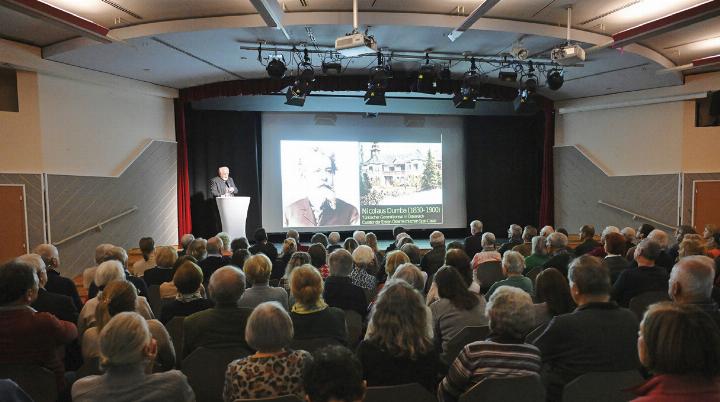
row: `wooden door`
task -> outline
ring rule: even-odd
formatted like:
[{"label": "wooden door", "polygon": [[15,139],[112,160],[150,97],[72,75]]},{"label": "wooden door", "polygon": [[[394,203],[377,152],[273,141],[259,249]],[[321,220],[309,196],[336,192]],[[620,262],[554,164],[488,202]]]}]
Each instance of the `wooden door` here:
[{"label": "wooden door", "polygon": [[695,181],[694,186],[693,219],[693,225],[698,233],[703,233],[705,224],[711,224],[720,225],[720,181]]},{"label": "wooden door", "polygon": [[24,187],[12,185],[8,186],[0,185],[0,227],[0,263],[23,254],[27,253],[27,232],[25,214],[25,210]]}]

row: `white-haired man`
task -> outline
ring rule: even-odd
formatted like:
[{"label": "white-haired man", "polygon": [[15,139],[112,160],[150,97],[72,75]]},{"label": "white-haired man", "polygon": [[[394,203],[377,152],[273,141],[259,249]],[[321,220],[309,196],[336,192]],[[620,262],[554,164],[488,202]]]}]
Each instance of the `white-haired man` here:
[{"label": "white-haired man", "polygon": [[711,298],[715,273],[715,264],[713,260],[706,256],[688,256],[680,259],[674,266],[670,275],[668,294],[675,303],[682,304],[691,304],[696,306],[707,313],[720,326],[720,311],[717,304]]},{"label": "white-haired man", "polygon": [[523,242],[522,236],[523,228],[516,224],[511,224],[509,227],[507,232],[508,236],[508,242],[502,244],[498,251],[502,255],[507,251],[511,250],[516,246],[521,245]]},{"label": "white-haired man", "polygon": [[365,231],[359,230],[355,230],[357,231],[354,231],[352,236],[355,241],[357,241],[358,245],[365,245],[366,243],[366,235]]},{"label": "white-haired man", "polygon": [[327,253],[329,254],[336,250],[341,249],[342,245],[340,244],[341,238],[339,232],[334,231],[336,232],[331,232],[328,236],[328,240],[329,244],[327,248]]},{"label": "white-haired man", "polygon": [[78,310],[74,305],[70,297],[63,295],[50,292],[46,290],[48,280],[48,276],[45,263],[39,254],[26,254],[16,258],[15,262],[20,262],[32,266],[35,270],[38,277],[38,292],[36,300],[31,305],[35,310],[52,314],[59,319],[73,323],[77,322],[78,314]]},{"label": "white-haired man", "polygon": [[501,286],[509,286],[518,288],[523,290],[531,296],[534,295],[532,280],[522,275],[525,267],[524,258],[519,252],[511,251],[507,251],[502,258],[502,270],[506,278],[493,284],[485,295],[488,300],[493,293]]},{"label": "white-haired man", "polygon": [[586,254],[593,256],[595,256],[600,258],[604,258],[607,254],[605,250],[605,245],[607,236],[611,233],[615,233],[620,234],[620,228],[611,225],[604,228],[601,234],[600,241],[600,245]]},{"label": "white-haired man", "polygon": [[443,266],[446,252],[445,243],[445,237],[443,233],[439,231],[433,231],[429,238],[432,249],[429,251],[422,257],[420,265],[421,269],[430,277],[436,273],[439,268]]},{"label": "white-haired man", "polygon": [[106,252],[110,250],[114,245],[107,243],[98,245],[95,249],[95,254],[94,259],[96,265],[85,269],[83,272],[83,287],[87,290],[89,290],[94,280],[95,273],[97,269],[98,265],[105,261],[105,256]]},{"label": "white-haired man", "polygon": [[553,232],[547,237],[546,242],[547,252],[550,257],[543,265],[543,269],[550,268],[557,268],[563,275],[567,277],[568,267],[569,264],[572,259],[572,256],[567,248],[568,240],[567,236],[559,232]]},{"label": "white-haired man", "polygon": [[470,224],[470,228],[471,236],[464,238],[464,246],[466,254],[472,258],[476,254],[482,251],[482,242],[481,238],[483,229],[483,223],[478,220],[473,220]]},{"label": "white-haired man", "polygon": [[181,250],[178,251],[178,256],[182,256],[186,255],[186,252],[188,247],[193,240],[195,240],[195,236],[193,234],[187,233],[189,234],[184,234],[180,239],[180,244]]},{"label": "white-haired man", "polygon": [[226,165],[218,168],[218,175],[210,180],[210,192],[213,197],[234,196],[239,192],[233,180],[229,175],[229,169]]},{"label": "white-haired man", "polygon": [[44,289],[50,292],[70,297],[78,311],[83,307],[75,284],[71,279],[61,276],[59,269],[60,263],[58,250],[54,245],[48,244],[41,244],[35,248],[34,252],[41,256],[46,266],[46,270],[48,279]]}]

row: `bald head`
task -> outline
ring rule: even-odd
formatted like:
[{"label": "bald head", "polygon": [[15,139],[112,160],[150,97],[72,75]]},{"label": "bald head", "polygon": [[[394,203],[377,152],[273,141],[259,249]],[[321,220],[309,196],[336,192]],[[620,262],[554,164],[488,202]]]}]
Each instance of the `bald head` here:
[{"label": "bald head", "polygon": [[714,261],[710,258],[706,256],[690,256],[682,258],[676,263],[671,272],[669,283],[669,296],[676,302],[682,304],[708,302],[711,298],[715,270]]},{"label": "bald head", "polygon": [[208,254],[220,254],[222,247],[223,243],[221,239],[218,237],[212,237],[207,240],[207,244],[206,248]]},{"label": "bald head", "polygon": [[215,271],[210,278],[208,288],[211,298],[215,301],[217,305],[237,305],[238,301],[244,292],[245,288],[245,275],[240,269],[230,266],[225,266]]}]

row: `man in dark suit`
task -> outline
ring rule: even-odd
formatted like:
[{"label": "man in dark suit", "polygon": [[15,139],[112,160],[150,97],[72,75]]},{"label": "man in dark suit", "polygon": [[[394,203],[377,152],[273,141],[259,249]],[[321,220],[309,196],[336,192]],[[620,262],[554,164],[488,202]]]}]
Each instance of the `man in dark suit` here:
[{"label": "man in dark suit", "polygon": [[346,250],[340,249],[331,253],[328,260],[330,275],[325,281],[324,285],[323,296],[324,301],[330,306],[342,309],[356,311],[365,319],[368,312],[368,303],[363,289],[352,283],[350,276],[353,269],[353,260],[351,254]]},{"label": "man in dark suit", "polygon": [[45,263],[40,254],[26,254],[17,258],[16,261],[29,265],[35,270],[38,278],[38,291],[37,298],[32,302],[31,307],[40,312],[46,312],[51,314],[61,320],[76,323],[78,318],[78,311],[69,297],[62,295],[49,292],[44,288],[48,282],[48,276]]},{"label": "man in dark suit", "polygon": [[267,233],[264,228],[259,228],[255,230],[254,236],[255,244],[249,248],[251,254],[263,253],[264,254],[273,261],[277,258],[278,254],[274,244],[268,241]]},{"label": "man in dark suit", "polygon": [[430,244],[432,249],[424,255],[422,257],[420,264],[421,269],[428,274],[428,278],[432,277],[444,263],[446,250],[445,247],[445,238],[442,232],[437,231],[433,231],[430,236]]},{"label": "man in dark suit", "polygon": [[652,291],[667,291],[668,287],[668,277],[667,268],[655,264],[662,249],[660,244],[648,237],[638,244],[635,251],[635,260],[638,267],[632,267],[622,272],[613,286],[612,296],[615,301],[622,306],[627,307],[632,298],[642,293]]},{"label": "man in dark suit", "polygon": [[593,226],[589,225],[583,225],[580,229],[580,239],[581,243],[575,248],[574,253],[577,256],[581,256],[602,245],[594,239],[595,230]]},{"label": "man in dark suit", "polygon": [[610,301],[610,279],[608,271],[599,258],[590,256],[582,256],[571,263],[568,274],[572,297],[578,306],[574,312],[557,316],[551,320],[544,332],[531,342],[540,349],[543,363],[543,381],[547,387],[547,400],[552,401],[560,400],[564,385],[581,375],[589,372],[622,371],[640,369],[637,351],[638,320],[632,312]]},{"label": "man in dark suit", "polygon": [[556,268],[567,278],[568,266],[573,257],[573,255],[568,251],[567,247],[568,241],[567,236],[559,232],[554,232],[549,235],[546,241],[547,250],[550,257],[543,265],[543,269],[550,268]]},{"label": "man in dark suit", "polygon": [[523,243],[522,234],[523,228],[516,224],[511,224],[508,230],[508,241],[501,246],[498,251],[501,255],[519,245]]},{"label": "man in dark suit", "polygon": [[317,149],[309,154],[304,156],[299,166],[301,171],[302,185],[307,190],[306,197],[295,201],[284,207],[284,227],[305,227],[351,225],[356,225],[361,222],[357,208],[336,196],[335,177],[337,170],[334,154],[329,154]]},{"label": "man in dark suit", "polygon": [[221,255],[221,248],[222,240],[217,237],[211,237],[207,242],[206,251],[207,249],[207,257],[201,260],[197,264],[201,269],[206,283],[217,269],[230,264],[230,259]]},{"label": "man in dark suit", "polygon": [[47,291],[69,297],[78,311],[81,310],[83,305],[79,296],[75,283],[70,279],[62,276],[58,270],[60,264],[58,250],[54,245],[48,244],[41,244],[35,248],[35,253],[41,256],[46,266],[48,280],[44,287]]},{"label": "man in dark suit", "polygon": [[625,252],[626,239],[621,233],[609,233],[605,236],[604,245],[604,249],[607,254],[603,259],[603,263],[608,269],[611,276],[611,283],[614,283],[622,272],[629,268],[630,264],[624,256]]},{"label": "man in dark suit", "polygon": [[389,252],[394,250],[398,248],[396,243],[397,239],[397,236],[402,233],[406,233],[406,231],[404,227],[400,226],[397,226],[393,228],[392,235],[392,240],[390,244],[386,248],[385,252],[386,256]]},{"label": "man in dark suit", "polygon": [[471,259],[476,255],[474,254],[481,252],[483,248],[482,245],[481,239],[483,228],[482,222],[478,220],[475,220],[470,223],[471,236],[465,238],[464,243],[465,251]]},{"label": "man in dark suit", "polygon": [[230,196],[234,196],[239,192],[233,180],[229,175],[229,168],[224,166],[218,169],[218,175],[210,180],[210,192],[213,197]]}]

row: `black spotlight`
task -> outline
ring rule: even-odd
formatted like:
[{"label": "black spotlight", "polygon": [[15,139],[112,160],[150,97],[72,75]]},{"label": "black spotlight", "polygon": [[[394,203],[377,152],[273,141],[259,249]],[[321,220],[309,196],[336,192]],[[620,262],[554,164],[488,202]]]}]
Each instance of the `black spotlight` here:
[{"label": "black spotlight", "polygon": [[557,90],[561,88],[564,82],[563,71],[556,69],[551,69],[547,74],[546,80],[548,87],[552,90]]},{"label": "black spotlight", "polygon": [[304,106],[306,98],[310,93],[312,89],[312,84],[315,80],[313,66],[308,62],[303,62],[299,67],[299,72],[298,76],[294,81],[292,86],[288,88],[286,95],[286,104],[300,107]]},{"label": "black spotlight", "polygon": [[517,72],[513,71],[502,71],[502,69],[499,73],[498,77],[500,81],[505,82],[511,82],[513,83],[517,81]]},{"label": "black spotlight", "polygon": [[429,63],[429,57],[426,53],[426,63],[420,67],[418,74],[417,83],[416,88],[418,92],[432,94],[436,94],[436,73],[435,66]]},{"label": "black spotlight", "polygon": [[383,65],[382,54],[378,52],[378,65],[371,70],[368,85],[368,89],[364,96],[365,105],[375,105],[386,106],[386,102],[385,93],[388,87],[390,74],[389,70]]},{"label": "black spotlight", "polygon": [[471,61],[471,69],[465,73],[459,92],[454,95],[453,100],[454,106],[457,108],[463,108],[474,109],[476,99],[479,95],[479,89],[482,84],[481,78],[477,71],[474,58]]},{"label": "black spotlight", "polygon": [[535,113],[537,110],[537,106],[531,92],[524,88],[519,90],[518,95],[513,102],[514,109],[517,113],[526,114]]},{"label": "black spotlight", "polygon": [[340,74],[342,69],[341,63],[337,62],[333,62],[325,63],[327,62],[322,62],[321,66],[323,74],[330,74],[328,73],[333,72],[336,74]]},{"label": "black spotlight", "polygon": [[266,70],[270,77],[275,79],[279,79],[283,78],[287,70],[287,68],[281,56],[272,58],[268,64]]}]

